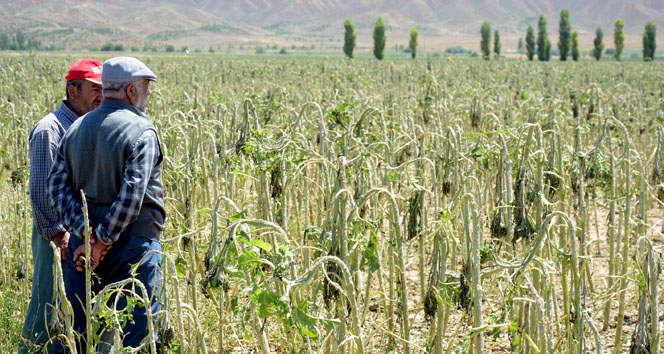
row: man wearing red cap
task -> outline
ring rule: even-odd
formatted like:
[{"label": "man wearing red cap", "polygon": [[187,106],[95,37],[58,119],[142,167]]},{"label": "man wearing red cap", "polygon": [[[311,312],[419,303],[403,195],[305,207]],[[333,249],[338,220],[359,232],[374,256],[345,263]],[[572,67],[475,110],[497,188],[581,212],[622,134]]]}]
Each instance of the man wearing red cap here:
[{"label": "man wearing red cap", "polygon": [[[30,157],[30,178],[29,182],[30,196],[33,212],[32,250],[34,266],[31,298],[22,332],[22,338],[18,353],[33,352],[41,352],[48,339],[48,326],[52,310],[51,303],[53,295],[53,252],[49,245],[52,240],[60,250],[62,259],[66,259],[69,234],[59,221],[49,202],[46,189],[46,179],[50,170],[56,151],[61,139],[72,123],[81,116],[99,107],[102,99],[102,63],[96,60],[82,59],[72,65],[66,77],[66,98],[56,110],[40,120],[29,135]],[[50,345],[46,352],[51,352]]]}]

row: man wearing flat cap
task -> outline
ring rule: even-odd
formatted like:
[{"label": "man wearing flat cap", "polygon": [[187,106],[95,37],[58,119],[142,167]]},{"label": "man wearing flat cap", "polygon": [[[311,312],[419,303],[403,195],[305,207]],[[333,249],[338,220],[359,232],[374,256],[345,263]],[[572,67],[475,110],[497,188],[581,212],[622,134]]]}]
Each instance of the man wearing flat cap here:
[{"label": "man wearing flat cap", "polygon": [[[47,328],[53,309],[51,303],[53,295],[53,251],[50,246],[51,240],[60,248],[62,261],[66,258],[66,251],[69,238],[69,234],[59,221],[48,200],[46,186],[46,179],[61,139],[72,123],[81,116],[99,107],[102,97],[101,90],[102,62],[90,59],[83,59],[74,63],[66,76],[66,98],[57,109],[39,121],[29,135],[30,159],[30,175],[29,182],[30,196],[33,212],[32,251],[34,268],[31,297],[24,324],[18,353],[41,351],[48,338]],[[45,350],[50,353],[50,345]]]},{"label": "man wearing flat cap", "polygon": [[[73,235],[69,242],[65,289],[74,311],[74,328],[80,335],[79,349],[85,349],[84,334],[86,327],[85,305],[84,240],[90,236],[91,252],[87,257],[96,275],[92,289],[96,294],[107,285],[133,277],[145,286],[151,303],[127,309],[134,319],[127,322],[122,331],[123,346],[138,347],[147,335],[147,310],[153,314],[159,311],[158,295],[162,260],[160,238],[165,219],[164,192],[161,180],[161,165],[163,157],[156,130],[145,114],[150,82],[156,80],[154,73],[138,59],[127,57],[115,57],[103,63],[102,86],[103,100],[99,108],[74,123],[63,138],[47,181],[49,198],[64,227]],[[84,191],[88,207],[92,235],[85,235],[80,190]],[[126,293],[118,301],[117,310],[124,310],[131,293]],[[138,287],[131,283],[124,288],[142,296]]]}]

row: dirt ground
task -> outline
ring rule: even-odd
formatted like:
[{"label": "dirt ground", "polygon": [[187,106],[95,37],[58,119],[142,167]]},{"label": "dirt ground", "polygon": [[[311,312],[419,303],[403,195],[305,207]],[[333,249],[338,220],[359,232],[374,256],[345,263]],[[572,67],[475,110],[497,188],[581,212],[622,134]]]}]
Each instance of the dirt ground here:
[{"label": "dirt ground", "polygon": [[[589,309],[594,325],[598,328],[601,344],[601,350],[597,350],[593,333],[586,324],[586,353],[610,353],[614,351],[615,321],[618,310],[618,299],[617,294],[611,301],[611,309],[609,327],[603,332],[603,302],[600,297],[607,288],[609,251],[607,235],[608,210],[601,205],[589,205],[589,237],[586,252],[593,257],[589,267],[592,283],[588,285],[588,293],[586,297],[586,305]],[[420,283],[418,269],[417,243],[414,239],[407,247],[408,253],[407,278],[409,297],[409,318],[411,327],[412,352],[424,352],[430,339],[430,326],[425,318],[420,293]],[[389,338],[383,334],[387,326],[380,296],[378,282],[374,279],[372,286],[375,290],[363,330],[373,352],[391,352],[388,348]],[[453,308],[450,314],[447,331],[443,345],[444,350],[449,348],[451,353],[463,352],[463,346],[471,341],[467,335],[470,328],[470,316],[463,316],[463,311]],[[630,340],[638,318],[637,293],[634,283],[630,283],[626,296],[626,308],[624,318],[621,353],[629,352]],[[659,254],[661,263],[664,250],[664,236],[662,232],[664,225],[664,210],[659,206],[648,211],[648,235]],[[483,310],[485,324],[494,324],[487,314],[499,307],[502,302],[501,294],[496,288],[496,280],[487,279],[483,284],[484,297]],[[512,353],[508,331],[503,328],[496,339],[486,333],[484,340],[485,353]],[[664,297],[661,273],[658,286],[659,292],[660,328],[664,328]],[[562,300],[559,273],[554,280],[558,305],[562,307]],[[564,328],[560,325],[554,328],[554,344],[560,337],[558,330]],[[636,253],[635,238],[630,246],[631,258]],[[567,351],[563,343],[556,351],[562,353]],[[660,341],[661,350],[664,350],[664,341]],[[562,319],[554,319],[558,324],[562,324]],[[428,263],[425,267],[427,274],[430,265]],[[488,227],[484,230],[488,235]],[[462,269],[452,269],[458,272]]]}]

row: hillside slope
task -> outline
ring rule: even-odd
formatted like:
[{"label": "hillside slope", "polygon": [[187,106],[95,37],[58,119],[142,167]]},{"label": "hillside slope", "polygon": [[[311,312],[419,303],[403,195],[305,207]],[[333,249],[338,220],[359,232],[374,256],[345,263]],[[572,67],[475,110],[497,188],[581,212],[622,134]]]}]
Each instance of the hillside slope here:
[{"label": "hillside slope", "polygon": [[529,23],[535,25],[539,15],[544,14],[548,20],[549,33],[556,37],[559,13],[562,8],[569,8],[573,28],[579,30],[582,42],[589,43],[596,27],[603,27],[608,41],[616,17],[624,20],[629,44],[637,45],[645,23],[651,21],[664,29],[664,1],[650,0],[410,0],[406,2],[396,0],[143,0],[17,0],[0,4],[0,29],[23,28],[42,37],[44,41],[57,41],[67,47],[84,46],[101,41],[118,41],[130,44],[154,43],[158,45],[172,44],[198,46],[232,43],[315,43],[325,46],[336,46],[343,31],[342,21],[349,17],[355,22],[360,45],[368,45],[372,26],[377,16],[382,16],[388,25],[391,38],[403,41],[410,27],[417,26],[424,41],[433,44],[469,44],[476,47],[479,26],[483,20],[491,22],[494,28],[499,29],[505,42],[513,42],[524,34]]}]

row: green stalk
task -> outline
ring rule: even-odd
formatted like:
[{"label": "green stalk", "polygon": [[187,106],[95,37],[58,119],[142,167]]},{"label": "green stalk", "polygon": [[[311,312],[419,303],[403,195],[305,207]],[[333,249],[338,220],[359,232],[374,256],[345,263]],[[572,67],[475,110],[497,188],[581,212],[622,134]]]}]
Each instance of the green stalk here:
[{"label": "green stalk", "polygon": [[625,309],[626,305],[625,300],[626,290],[628,285],[627,281],[627,277],[629,266],[629,249],[631,230],[631,199],[632,195],[631,176],[631,142],[628,131],[622,123],[616,119],[615,121],[619,127],[621,127],[625,135],[625,159],[623,163],[623,173],[625,180],[625,194],[624,227],[621,258],[622,265],[620,283],[619,310],[616,325],[616,331],[614,343],[614,354],[620,353],[622,349],[622,334]]},{"label": "green stalk", "polygon": [[83,233],[85,248],[85,278],[86,300],[85,304],[86,310],[86,353],[91,354],[95,352],[95,347],[92,341],[92,319],[93,321],[91,299],[92,294],[91,287],[91,273],[90,262],[92,258],[90,241],[91,237],[91,231],[88,218],[88,209],[85,194],[82,189],[80,190],[82,206],[82,211],[84,215],[84,235]]},{"label": "green stalk", "polygon": [[[479,222],[477,209],[474,200],[472,200],[472,217],[473,223],[472,252],[472,260],[471,275],[472,277],[471,286],[473,290],[473,327],[478,328],[483,325],[482,316],[482,292],[481,281],[480,258],[480,248],[481,250],[480,233],[481,227]],[[481,334],[477,334],[474,338],[474,352],[477,354],[482,354],[484,350],[483,343],[483,337]],[[467,207],[470,207],[470,201],[467,201]]]},{"label": "green stalk", "polygon": [[51,318],[51,324],[58,320],[56,317],[56,313],[62,317],[64,324],[63,326],[66,333],[63,337],[66,343],[66,347],[74,354],[78,354],[75,336],[73,328],[74,315],[71,303],[67,300],[64,283],[64,278],[60,258],[60,249],[56,247],[54,243],[50,242],[50,246],[53,252],[54,265],[54,299],[53,303],[60,305],[57,312],[55,312]]},{"label": "green stalk", "polygon": [[651,354],[660,354],[660,344],[662,333],[660,326],[658,315],[660,313],[658,307],[658,284],[659,276],[661,271],[655,263],[654,249],[653,244],[649,242],[648,254],[647,259],[648,259],[649,279],[649,289],[650,313],[650,320],[649,322],[651,331],[650,336],[651,341],[650,344],[650,348]]}]

